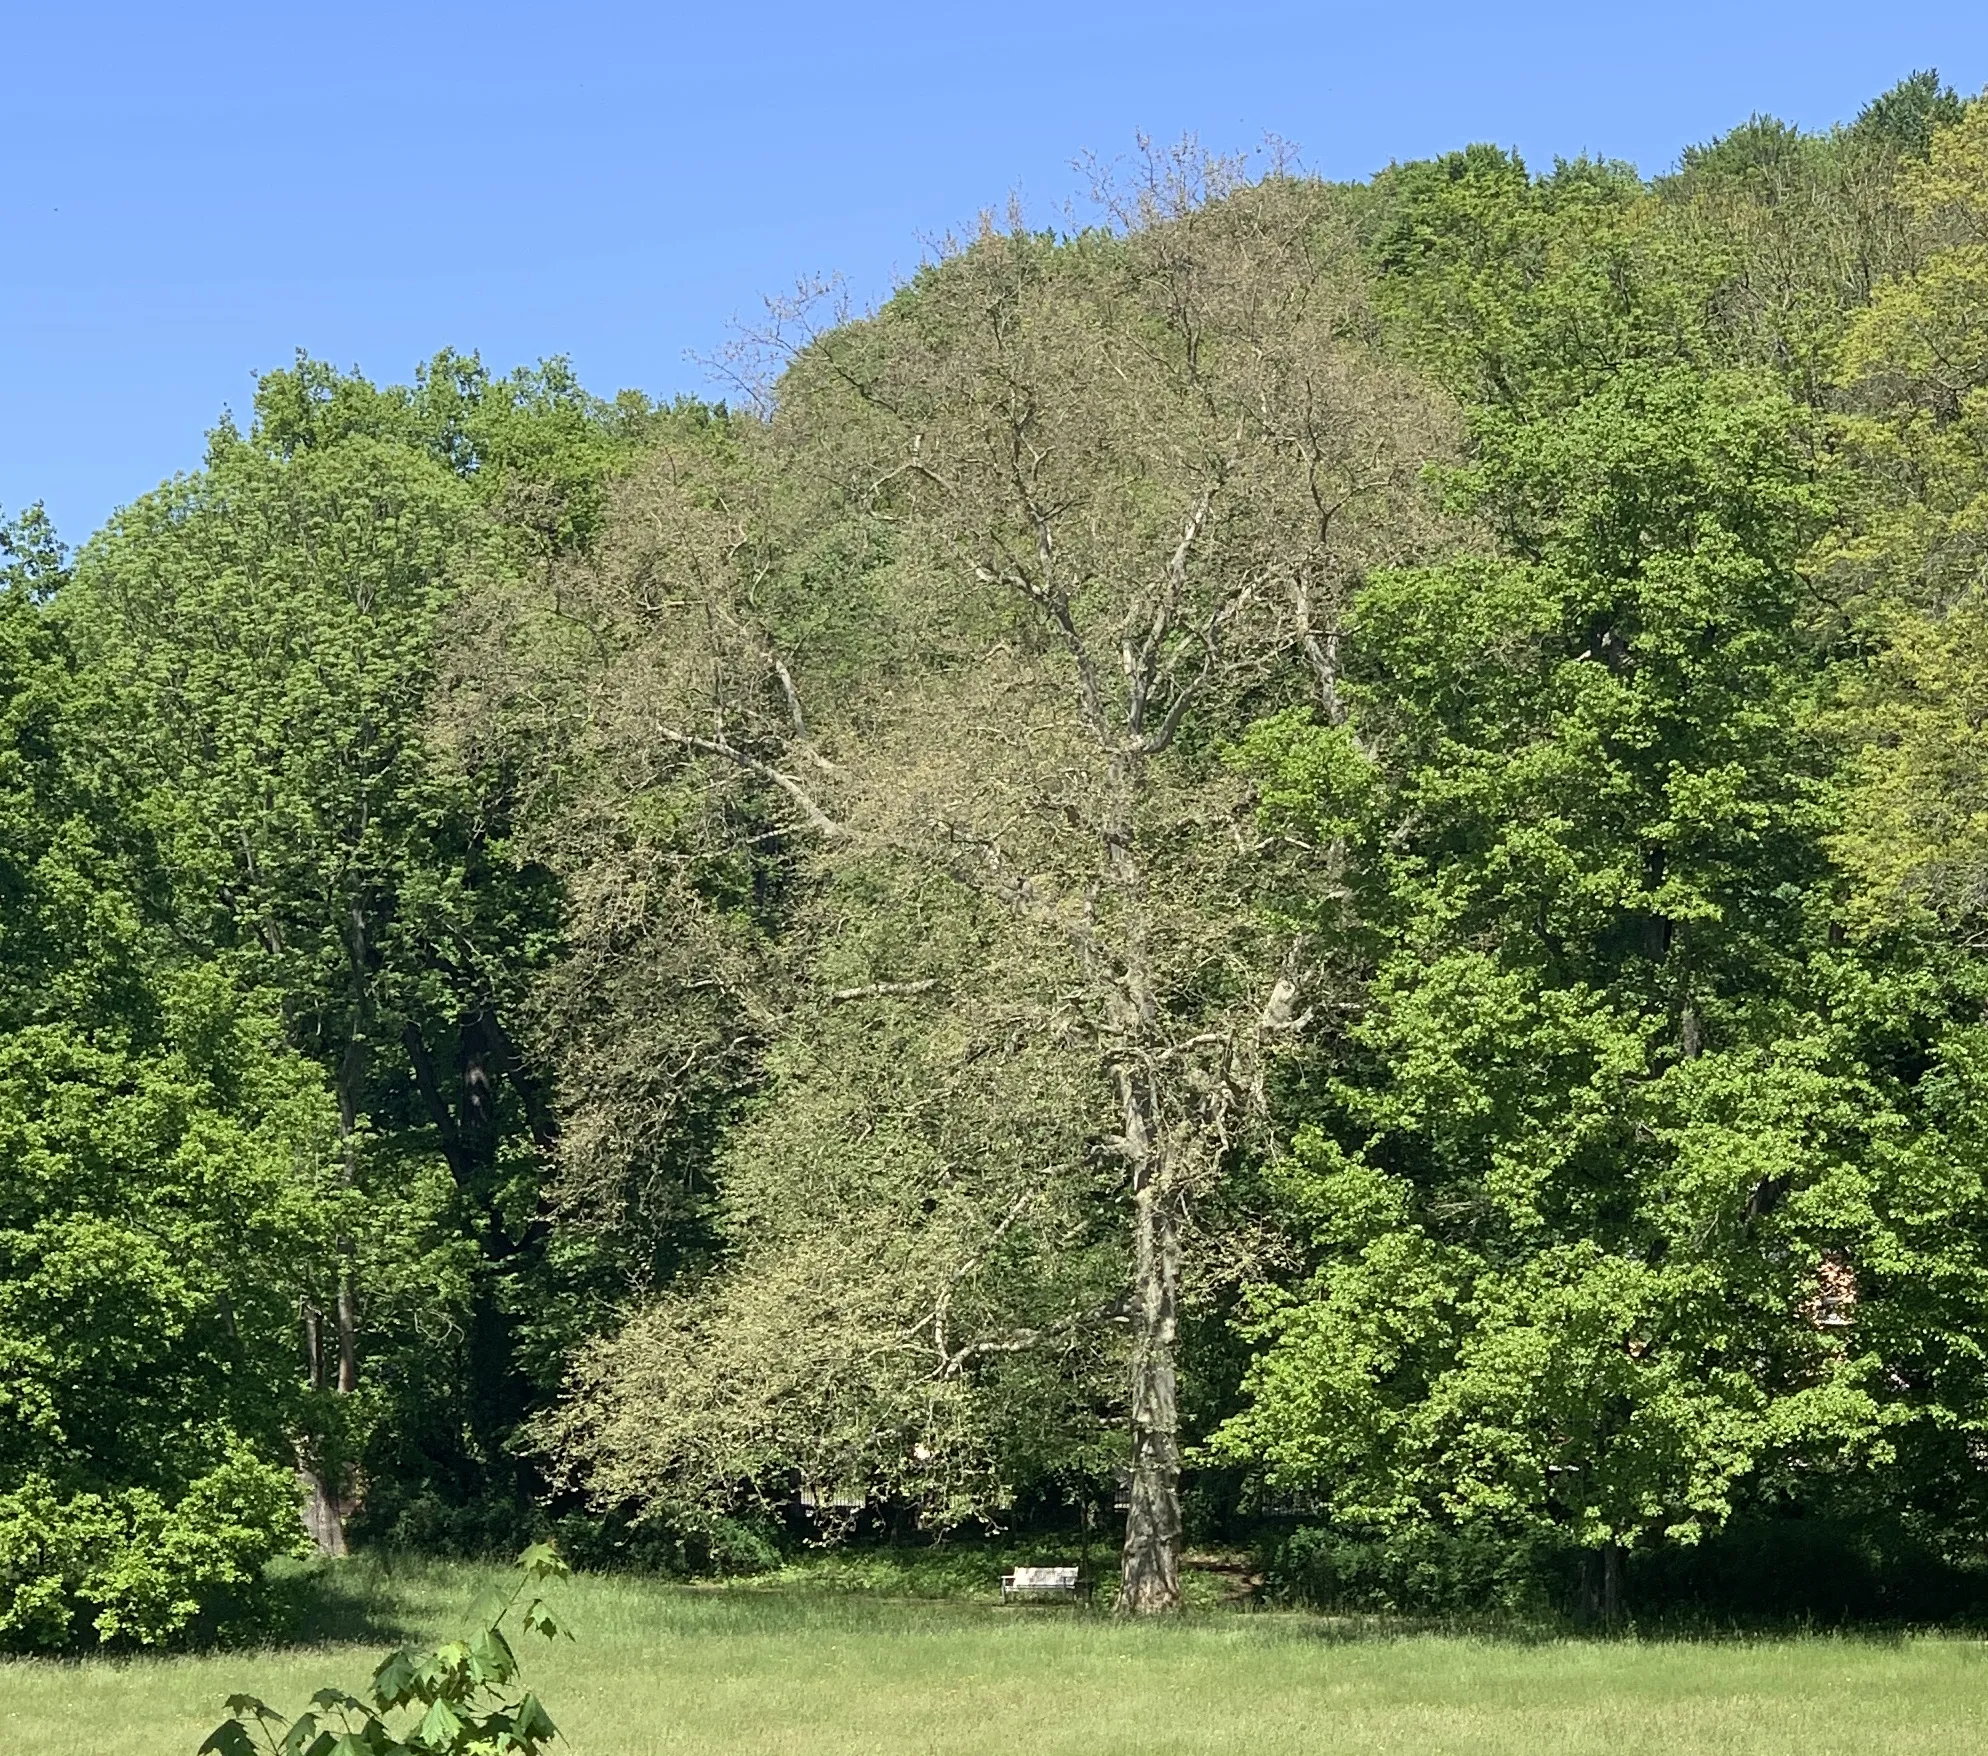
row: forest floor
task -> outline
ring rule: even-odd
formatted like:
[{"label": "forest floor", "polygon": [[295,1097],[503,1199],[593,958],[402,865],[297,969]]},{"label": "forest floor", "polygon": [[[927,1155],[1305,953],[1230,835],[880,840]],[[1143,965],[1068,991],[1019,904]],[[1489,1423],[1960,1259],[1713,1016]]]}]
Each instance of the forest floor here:
[{"label": "forest floor", "polygon": [[[577,1578],[557,1588],[578,1638],[520,1651],[573,1756],[651,1756],[672,1752],[780,1756],[1192,1753],[1531,1756],[1565,1753],[1751,1756],[1988,1752],[1988,1644],[1945,1635],[1586,1641],[1418,1632],[1295,1613],[1202,1608],[1167,1626],[1130,1625],[1072,1607],[1005,1608],[956,1596],[904,1597],[886,1572],[857,1569],[721,1587],[683,1587],[631,1576]],[[347,1563],[320,1593],[318,1643],[274,1650],[124,1661],[0,1661],[0,1750],[11,1756],[193,1756],[229,1692],[250,1691],[291,1710],[326,1683],[358,1689],[380,1650],[408,1637],[449,1638],[489,1569]]]}]

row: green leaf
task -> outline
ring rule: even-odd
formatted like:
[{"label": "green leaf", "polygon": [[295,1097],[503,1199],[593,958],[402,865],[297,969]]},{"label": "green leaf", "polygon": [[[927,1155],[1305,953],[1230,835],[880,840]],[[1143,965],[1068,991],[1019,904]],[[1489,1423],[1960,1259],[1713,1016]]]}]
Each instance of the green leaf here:
[{"label": "green leaf", "polygon": [[510,1594],[493,1585],[481,1592],[471,1607],[469,1618],[473,1626],[480,1628],[493,1626],[500,1620],[512,1601]]},{"label": "green leaf", "polygon": [[217,1726],[200,1747],[197,1756],[257,1756],[255,1745],[247,1730],[238,1719],[230,1719]]},{"label": "green leaf", "polygon": [[329,1687],[318,1690],[310,1697],[311,1705],[320,1708],[343,1708],[362,1713],[366,1711],[365,1704],[355,1697],[339,1689]]},{"label": "green leaf", "polygon": [[459,1694],[464,1686],[471,1651],[464,1641],[451,1641],[437,1648],[433,1656],[435,1669],[441,1679],[436,1693],[450,1695]]},{"label": "green leaf", "polygon": [[551,1577],[566,1577],[572,1570],[549,1541],[531,1544],[518,1558],[518,1564],[533,1581]]},{"label": "green leaf", "polygon": [[514,1729],[518,1735],[534,1742],[542,1742],[558,1737],[557,1728],[535,1693],[528,1693],[520,1703],[513,1720]]},{"label": "green leaf", "polygon": [[372,1688],[375,1702],[383,1710],[404,1705],[413,1693],[416,1681],[416,1666],[414,1656],[405,1648],[391,1654],[379,1664],[373,1675]]},{"label": "green leaf", "polygon": [[467,1723],[448,1701],[438,1700],[431,1704],[417,1729],[417,1736],[425,1742],[442,1749],[447,1749],[462,1731]]},{"label": "green leaf", "polygon": [[494,1627],[481,1630],[470,1643],[470,1663],[472,1677],[480,1683],[501,1685],[515,1675],[517,1667],[515,1656],[501,1632]]},{"label": "green leaf", "polygon": [[571,1630],[557,1620],[546,1607],[543,1600],[535,1600],[528,1606],[522,1623],[527,1631],[539,1633],[549,1640],[563,1634],[569,1639],[573,1638]]}]

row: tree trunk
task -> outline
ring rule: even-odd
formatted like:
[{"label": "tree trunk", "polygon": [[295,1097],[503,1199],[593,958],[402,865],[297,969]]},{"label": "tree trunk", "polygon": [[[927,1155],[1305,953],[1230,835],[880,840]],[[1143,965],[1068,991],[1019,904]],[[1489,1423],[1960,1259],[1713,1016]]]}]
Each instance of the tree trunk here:
[{"label": "tree trunk", "polygon": [[346,1262],[341,1268],[338,1286],[336,1312],[338,1351],[337,1391],[342,1395],[351,1395],[358,1388],[358,1364],[357,1341],[358,1321],[356,1291],[350,1263],[350,1245],[346,1245]]},{"label": "tree trunk", "polygon": [[1598,1626],[1610,1632],[1619,1627],[1622,1617],[1622,1545],[1610,1540],[1598,1550],[1590,1550],[1583,1557],[1580,1595],[1577,1606],[1577,1622],[1583,1626]]},{"label": "tree trunk", "polygon": [[1121,748],[1112,761],[1111,792],[1102,835],[1106,870],[1125,910],[1118,970],[1107,1000],[1120,1055],[1117,1078],[1133,1213],[1129,1406],[1131,1464],[1119,1610],[1140,1615],[1174,1612],[1180,1607],[1179,1558],[1182,1530],[1175,1346],[1180,1255],[1178,1203],[1150,1058],[1139,1052],[1150,1043],[1159,1016],[1147,962],[1147,921],[1134,845],[1135,809],[1145,781],[1144,757],[1134,748]]},{"label": "tree trunk", "polygon": [[[353,1394],[358,1384],[358,1305],[351,1239],[338,1240],[340,1260],[332,1322],[337,1356],[334,1376],[326,1362],[322,1319],[315,1307],[306,1310],[306,1346],[311,1387],[325,1389],[328,1379],[340,1396]],[[307,1532],[322,1555],[343,1556],[349,1553],[345,1521],[357,1507],[343,1459],[335,1457],[299,1465],[306,1498],[302,1516]],[[336,1085],[347,1184],[356,1185],[359,1175],[357,1133],[359,1097],[365,1069],[365,1048],[357,1018],[339,1067]]]},{"label": "tree trunk", "polygon": [[1182,1531],[1175,1352],[1180,1249],[1177,1216],[1144,1094],[1126,1081],[1127,1144],[1133,1158],[1134,1259],[1130,1306],[1131,1325],[1130,1422],[1132,1457],[1119,1609],[1132,1614],[1165,1613],[1180,1608],[1179,1561]]},{"label": "tree trunk", "polygon": [[[358,1504],[348,1466],[334,1455],[330,1460],[311,1456],[307,1447],[299,1447],[298,1479],[304,1498],[301,1516],[306,1532],[321,1555],[344,1558],[349,1552],[346,1523]],[[327,1369],[323,1318],[315,1306],[304,1306],[304,1340],[308,1380],[314,1390],[325,1390],[329,1378],[338,1395],[350,1395],[357,1387],[357,1303],[349,1264],[341,1266],[333,1322],[337,1355],[335,1378]]]},{"label": "tree trunk", "polygon": [[300,1467],[299,1474],[305,1493],[302,1519],[307,1533],[320,1554],[327,1557],[342,1558],[349,1553],[345,1527],[345,1506],[319,1471]]},{"label": "tree trunk", "polygon": [[[301,1513],[305,1531],[322,1556],[344,1556],[348,1551],[339,1496],[323,1470],[309,1455],[307,1449],[300,1445],[297,1479],[304,1498]],[[326,1377],[322,1315],[316,1306],[307,1301],[302,1305],[303,1339],[307,1380],[313,1391],[323,1391]]]}]

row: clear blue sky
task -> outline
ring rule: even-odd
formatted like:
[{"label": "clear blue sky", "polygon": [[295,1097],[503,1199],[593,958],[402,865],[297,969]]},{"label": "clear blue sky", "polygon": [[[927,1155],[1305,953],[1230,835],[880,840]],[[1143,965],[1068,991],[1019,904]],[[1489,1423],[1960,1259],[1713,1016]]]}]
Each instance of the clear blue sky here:
[{"label": "clear blue sky", "polygon": [[1018,191],[1045,221],[1080,187],[1074,156],[1127,149],[1136,130],[1244,148],[1271,131],[1296,142],[1310,167],[1343,177],[1483,139],[1517,147],[1537,163],[1587,150],[1656,170],[1756,110],[1823,127],[1914,68],[1933,65],[1966,92],[1988,85],[1988,3],[1922,0],[1561,5],[1341,4],[1040,3],[802,6],[771,0],[442,4],[101,4],[94,0],[12,0],[0,21],[0,508],[43,498],[72,543],[167,474],[198,465],[202,434],[225,405],[246,408],[255,370],[286,362],[297,348],[395,380],[442,345],[478,350],[497,369],[564,352],[594,389],[700,390],[729,323],[806,272],[839,271],[868,299],[917,262],[922,242]]}]

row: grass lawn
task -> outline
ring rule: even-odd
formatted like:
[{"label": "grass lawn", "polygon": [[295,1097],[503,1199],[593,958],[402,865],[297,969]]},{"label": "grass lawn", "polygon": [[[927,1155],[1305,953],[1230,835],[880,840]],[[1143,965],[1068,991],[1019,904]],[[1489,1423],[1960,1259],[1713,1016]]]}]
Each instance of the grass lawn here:
[{"label": "grass lawn", "polygon": [[[663,1752],[852,1756],[856,1753],[1246,1753],[1261,1756],[1607,1753],[1833,1756],[1988,1751],[1988,1645],[1958,1636],[1619,1642],[1529,1641],[1379,1631],[1297,1614],[1201,1610],[1168,1627],[1134,1626],[1067,1608],[999,1608],[979,1600],[899,1597],[859,1575],[699,1590],[628,1577],[579,1578],[558,1589],[579,1639],[520,1652],[575,1756],[647,1756]],[[0,1751],[9,1756],[191,1756],[229,1691],[248,1690],[290,1710],[325,1682],[359,1687],[379,1650],[410,1634],[447,1637],[488,1573],[466,1568],[383,1568],[358,1561],[339,1570],[321,1644],[290,1649],[154,1660],[0,1663]]]}]

